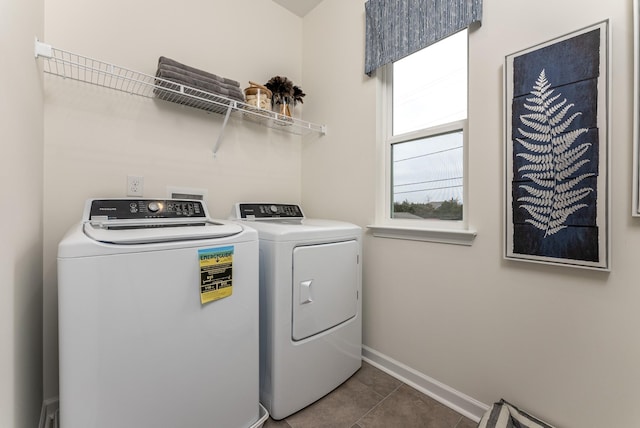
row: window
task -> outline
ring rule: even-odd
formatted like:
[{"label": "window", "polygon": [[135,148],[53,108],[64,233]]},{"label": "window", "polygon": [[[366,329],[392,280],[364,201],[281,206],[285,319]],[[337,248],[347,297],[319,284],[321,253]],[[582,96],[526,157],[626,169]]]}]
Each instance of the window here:
[{"label": "window", "polygon": [[400,60],[386,66],[383,71],[381,106],[383,123],[382,136],[385,153],[385,180],[382,215],[378,222],[390,226],[412,229],[455,230],[466,231],[465,209],[466,179],[467,67],[467,30],[465,29]]},{"label": "window", "polygon": [[[391,200],[391,218],[416,218],[461,221],[463,217],[463,146],[464,134],[462,128],[414,139],[391,144]],[[455,124],[462,126],[462,121]]]}]

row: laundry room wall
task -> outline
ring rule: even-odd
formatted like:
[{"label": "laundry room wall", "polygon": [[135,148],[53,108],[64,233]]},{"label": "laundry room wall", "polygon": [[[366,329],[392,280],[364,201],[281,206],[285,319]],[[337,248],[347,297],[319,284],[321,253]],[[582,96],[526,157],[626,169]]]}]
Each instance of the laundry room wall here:
[{"label": "laundry room wall", "polygon": [[[167,186],[206,189],[208,206],[213,217],[227,218],[234,202],[262,200],[299,202],[301,185],[300,174],[301,137],[235,119],[226,127],[217,157],[211,153],[222,127],[223,116],[158,100],[143,98],[45,74],[44,231],[44,309],[45,397],[56,396],[58,388],[56,246],[70,225],[80,220],[85,199],[95,197],[125,197],[127,175],[144,176],[144,197],[166,197]],[[276,74],[286,76],[304,88],[301,78],[302,50],[302,19],[269,0],[186,0],[182,2],[116,0],[100,3],[77,0],[47,0],[45,7],[45,42],[55,47],[150,75],[155,74],[158,58],[165,56],[200,69],[239,81],[244,89],[250,80],[263,83]],[[300,105],[293,114],[302,114]],[[319,96],[309,95],[305,101]]]},{"label": "laundry room wall", "polygon": [[41,77],[33,56],[34,37],[43,35],[43,0],[0,0],[0,52],[3,56],[0,77],[3,82],[0,98],[0,136],[2,151],[0,158],[0,178],[3,188],[0,204],[1,219],[0,226],[1,247],[0,270],[0,428],[31,428],[37,426],[42,402],[42,210],[43,184],[43,103],[41,89]]},{"label": "laundry room wall", "polygon": [[327,125],[327,135],[322,137],[321,144],[307,144],[303,146],[302,160],[303,206],[307,215],[349,221],[361,225],[371,224],[375,210],[376,154],[375,148],[376,82],[364,74],[364,0],[339,1],[324,0],[305,17],[303,26],[304,36],[303,77],[309,93],[321,93],[322,97],[305,106],[305,115],[311,115]]},{"label": "laundry room wall", "polygon": [[[470,224],[479,234],[471,247],[371,237],[367,232],[364,242],[363,283],[364,345],[389,362],[393,360],[485,404],[505,398],[562,428],[587,428],[636,426],[640,417],[640,364],[640,340],[636,331],[640,323],[640,292],[637,263],[640,246],[640,219],[631,218],[633,53],[632,1],[624,0],[511,1],[485,0],[482,26],[469,37],[469,198],[466,204]],[[503,260],[503,154],[504,150],[503,71],[505,56],[606,19],[611,21],[611,108],[609,118],[611,130],[611,213],[612,271],[608,273]],[[353,221],[364,227],[374,222],[376,174],[376,79],[364,77],[364,0],[325,0],[304,18],[303,77],[311,92],[323,89],[325,95],[306,109],[326,121],[329,131],[322,144],[302,146],[302,199],[307,215]]]}]

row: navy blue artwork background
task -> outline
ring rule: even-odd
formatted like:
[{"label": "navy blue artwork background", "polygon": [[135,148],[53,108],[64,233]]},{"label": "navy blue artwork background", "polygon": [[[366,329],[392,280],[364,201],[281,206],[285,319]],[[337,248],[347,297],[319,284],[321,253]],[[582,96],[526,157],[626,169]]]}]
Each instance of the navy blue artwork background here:
[{"label": "navy blue artwork background", "polygon": [[550,254],[561,254],[563,258],[577,260],[595,262],[599,262],[598,245],[598,237],[597,228],[587,227],[572,227],[566,228],[554,235],[554,239],[543,238],[544,232],[529,225],[518,224],[514,224],[514,235],[518,235],[519,239],[514,241],[513,250],[515,254],[522,254],[544,256],[549,257]]},{"label": "navy blue artwork background", "polygon": [[599,77],[599,69],[600,29],[597,29],[514,58],[513,96],[517,97],[529,93],[541,70],[545,69],[548,77],[554,75],[552,87]]},{"label": "navy blue artwork background", "polygon": [[[600,30],[597,29],[516,57],[513,61],[512,137],[513,157],[512,206],[513,217],[513,253],[594,262],[599,261],[598,247],[598,228],[596,224],[597,204],[597,181],[600,145],[598,140],[597,115],[598,80],[600,60]],[[590,159],[588,163],[575,172],[572,177],[587,173],[597,174],[580,182],[575,188],[591,187],[594,191],[577,203],[589,204],[570,215],[565,223],[567,227],[554,234],[545,237],[545,232],[524,221],[530,217],[528,212],[520,207],[523,203],[516,200],[529,194],[519,187],[523,184],[537,188],[536,184],[522,176],[528,172],[518,171],[527,161],[517,154],[529,152],[514,139],[519,138],[525,140],[517,128],[529,132],[533,130],[521,122],[520,116],[532,112],[524,107],[527,98],[532,97],[531,92],[543,69],[554,91],[553,95],[562,94],[554,104],[566,99],[568,104],[574,104],[567,117],[576,112],[582,112],[564,132],[587,127],[588,132],[581,135],[572,143],[572,148],[588,142],[592,145],[580,159]]]}]

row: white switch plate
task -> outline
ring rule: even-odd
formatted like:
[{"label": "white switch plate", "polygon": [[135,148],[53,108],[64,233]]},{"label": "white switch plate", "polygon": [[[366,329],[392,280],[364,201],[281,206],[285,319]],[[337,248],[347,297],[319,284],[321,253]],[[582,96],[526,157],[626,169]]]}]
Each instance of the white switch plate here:
[{"label": "white switch plate", "polygon": [[127,178],[127,196],[143,196],[144,182],[144,177],[140,176],[128,175]]}]

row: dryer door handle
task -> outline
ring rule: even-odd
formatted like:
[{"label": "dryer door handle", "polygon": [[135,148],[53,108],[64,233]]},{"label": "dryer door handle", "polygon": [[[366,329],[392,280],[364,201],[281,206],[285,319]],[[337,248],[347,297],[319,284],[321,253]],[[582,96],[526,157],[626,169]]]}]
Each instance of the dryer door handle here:
[{"label": "dryer door handle", "polygon": [[299,292],[299,302],[301,305],[311,303],[313,300],[311,296],[311,287],[313,280],[305,280],[307,281],[303,281],[300,283]]}]

